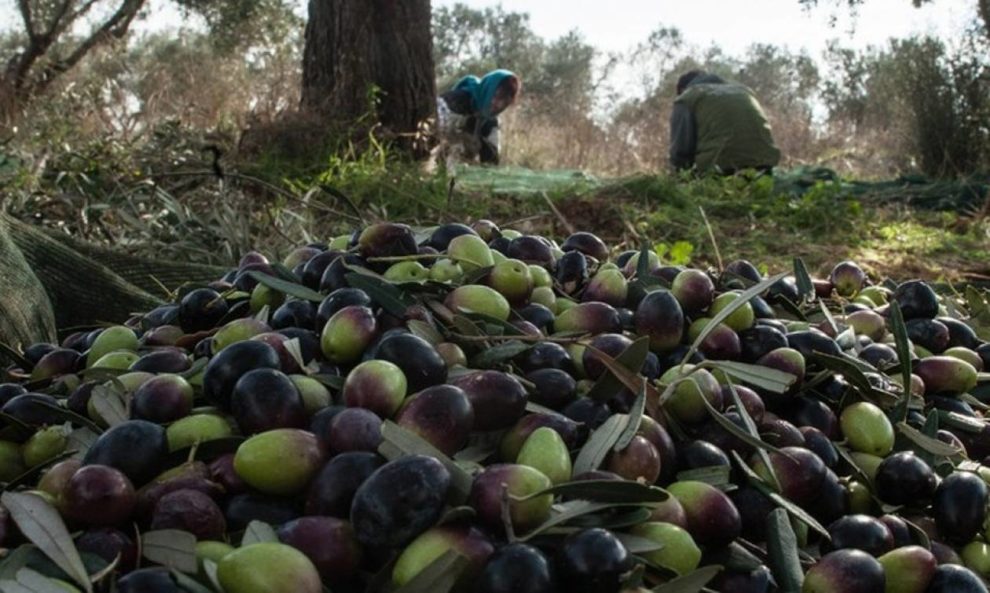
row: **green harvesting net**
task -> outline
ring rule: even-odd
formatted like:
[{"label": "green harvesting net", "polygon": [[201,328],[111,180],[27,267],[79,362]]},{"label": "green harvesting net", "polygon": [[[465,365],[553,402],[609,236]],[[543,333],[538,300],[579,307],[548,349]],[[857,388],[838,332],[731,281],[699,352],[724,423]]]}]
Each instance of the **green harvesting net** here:
[{"label": "green harvesting net", "polygon": [[173,289],[185,282],[207,282],[218,278],[225,272],[222,268],[141,258],[119,253],[27,224],[0,212],[0,341],[17,349],[35,342],[54,340],[57,328],[124,321],[134,312],[143,311],[161,304],[167,289]]}]

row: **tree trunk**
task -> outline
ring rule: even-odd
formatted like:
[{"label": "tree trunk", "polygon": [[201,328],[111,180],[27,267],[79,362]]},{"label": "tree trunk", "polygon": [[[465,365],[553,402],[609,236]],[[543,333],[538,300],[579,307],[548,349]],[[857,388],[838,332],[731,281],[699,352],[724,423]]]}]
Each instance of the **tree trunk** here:
[{"label": "tree trunk", "polygon": [[379,112],[381,124],[398,134],[402,134],[401,145],[418,153],[426,147],[419,134],[421,124],[435,115],[436,104],[435,71],[432,53],[431,11],[429,0],[374,0],[376,12],[374,68],[377,75],[376,82],[384,91]]},{"label": "tree trunk", "polygon": [[990,41],[990,0],[978,0],[978,10],[984,25],[984,32]]},{"label": "tree trunk", "polygon": [[[430,0],[310,0],[304,54],[301,105],[303,110],[318,114],[328,119],[330,123],[365,128],[381,123],[387,136],[396,138],[402,147],[418,157],[426,155],[425,144],[416,140],[423,123],[435,114],[435,90],[430,7]],[[377,108],[372,101],[372,92],[377,93]]]}]

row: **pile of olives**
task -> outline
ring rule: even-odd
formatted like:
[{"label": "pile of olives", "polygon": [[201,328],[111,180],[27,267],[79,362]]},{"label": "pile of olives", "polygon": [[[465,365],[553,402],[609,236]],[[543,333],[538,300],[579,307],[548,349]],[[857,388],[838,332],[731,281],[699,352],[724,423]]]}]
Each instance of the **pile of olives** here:
[{"label": "pile of olives", "polygon": [[561,243],[482,222],[417,229],[398,223],[377,223],[327,243],[306,245],[275,262],[254,251],[213,284],[178,287],[175,301],[126,320],[13,352],[0,380],[0,591],[116,591],[120,593],[520,592],[721,591],[727,593],[955,593],[986,592],[990,569],[990,422],[986,422],[990,346],[980,312],[990,311],[984,292],[938,292],[925,281],[877,282],[853,262],[838,263],[827,278],[812,278],[799,260],[794,270],[768,277],[747,260],[733,261],[720,270],[667,265],[648,247],[618,253],[592,233],[576,232]]}]

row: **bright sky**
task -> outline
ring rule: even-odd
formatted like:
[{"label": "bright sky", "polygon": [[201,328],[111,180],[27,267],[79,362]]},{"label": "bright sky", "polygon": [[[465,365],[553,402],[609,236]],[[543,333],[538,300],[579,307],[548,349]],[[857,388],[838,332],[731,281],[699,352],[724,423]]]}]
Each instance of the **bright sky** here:
[{"label": "bright sky", "polygon": [[[823,6],[812,10],[803,9],[797,0],[501,0],[459,0],[476,9],[501,4],[506,11],[529,12],[533,30],[542,37],[553,39],[573,29],[579,30],[591,44],[604,51],[627,50],[661,25],[680,29],[687,42],[700,46],[719,45],[729,54],[742,53],[750,44],[762,42],[796,49],[805,48],[817,58],[829,39],[838,37],[847,46],[859,47],[882,44],[891,37],[904,37],[914,33],[928,33],[951,38],[976,15],[976,0],[937,0],[919,9],[914,9],[910,0],[868,0],[860,7],[854,35],[850,37],[848,9],[837,9],[833,0],[819,0]],[[836,29],[829,28],[826,24],[831,14],[840,16]],[[433,0],[433,6],[451,6],[455,0]]]},{"label": "bright sky", "polygon": [[[784,46],[794,50],[805,48],[816,58],[829,39],[839,37],[845,45],[857,47],[880,44],[892,37],[904,37],[914,33],[931,33],[950,39],[976,15],[976,0],[935,0],[919,9],[913,9],[910,0],[868,0],[860,7],[854,35],[850,36],[848,10],[836,8],[836,0],[820,0],[821,7],[811,10],[803,9],[797,0],[459,0],[472,7],[479,8],[501,4],[505,10],[530,13],[532,29],[543,38],[553,39],[577,28],[592,45],[603,51],[619,51],[629,49],[661,25],[679,28],[688,42],[701,47],[717,44],[729,54],[740,54],[751,44],[761,42]],[[180,25],[182,19],[167,0],[151,0],[152,17],[134,24],[137,31]],[[0,0],[0,31],[20,22],[12,0]],[[839,15],[838,25],[833,29],[825,25],[830,15]],[[452,6],[457,0],[433,0],[433,6]],[[299,0],[300,13],[305,14],[305,1]]]},{"label": "bright sky", "polygon": [[[433,6],[451,6],[459,1],[477,9],[501,4],[506,11],[529,13],[532,30],[549,41],[576,29],[592,45],[604,53],[630,50],[660,26],[677,27],[689,45],[702,48],[717,45],[728,55],[740,55],[753,43],[765,43],[785,47],[793,51],[804,50],[818,60],[830,39],[838,39],[842,46],[860,48],[870,45],[884,45],[889,38],[903,38],[915,33],[936,35],[944,39],[952,39],[976,17],[976,0],[934,0],[918,10],[912,7],[912,0],[867,0],[859,7],[857,18],[851,19],[844,0],[819,0],[820,6],[814,9],[803,9],[798,0],[433,0]],[[199,19],[184,20],[170,0],[148,0],[151,8],[149,18],[135,22],[133,29],[138,32],[191,24]],[[20,25],[13,0],[0,0],[0,30]],[[632,83],[621,64],[617,73],[619,86],[629,93]],[[305,16],[306,0],[297,0],[300,15]],[[835,27],[828,27],[829,17],[838,17]]]}]

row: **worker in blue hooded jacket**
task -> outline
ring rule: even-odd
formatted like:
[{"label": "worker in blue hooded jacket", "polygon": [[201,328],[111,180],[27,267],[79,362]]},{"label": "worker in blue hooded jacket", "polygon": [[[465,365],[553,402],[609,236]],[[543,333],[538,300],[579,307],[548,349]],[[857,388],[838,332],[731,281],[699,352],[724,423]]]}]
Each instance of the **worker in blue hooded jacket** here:
[{"label": "worker in blue hooded jacket", "polygon": [[520,79],[511,71],[500,69],[491,72],[480,78],[470,75],[463,78],[450,90],[440,95],[437,102],[437,129],[440,142],[439,149],[448,166],[458,162],[469,162],[477,158],[483,164],[497,165],[499,161],[499,126],[498,115],[515,102],[520,92]]}]

